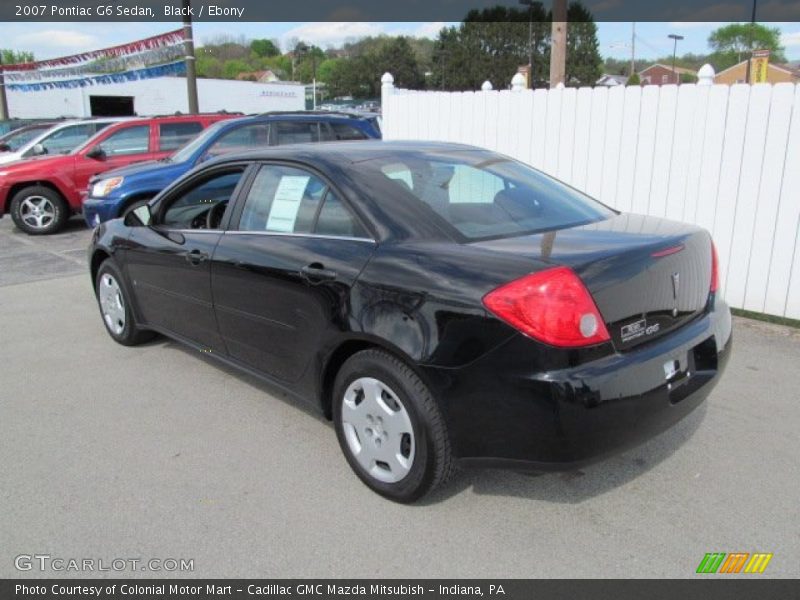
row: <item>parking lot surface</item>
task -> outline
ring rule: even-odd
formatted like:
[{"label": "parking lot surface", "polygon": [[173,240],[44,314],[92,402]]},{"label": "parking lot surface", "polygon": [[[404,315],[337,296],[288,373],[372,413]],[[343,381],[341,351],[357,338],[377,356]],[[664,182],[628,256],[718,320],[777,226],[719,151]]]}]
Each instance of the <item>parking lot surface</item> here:
[{"label": "parking lot surface", "polygon": [[93,573],[17,571],[13,558],[21,554],[46,554],[67,559],[193,558],[195,571],[183,573],[111,572],[103,576],[293,577],[691,577],[706,552],[771,552],[774,556],[762,577],[798,577],[800,566],[800,331],[742,319],[735,320],[733,355],[724,378],[703,406],[674,428],[642,446],[580,471],[536,476],[492,470],[460,471],[450,484],[420,505],[398,506],[373,494],[353,476],[339,450],[331,424],[263,383],[218,364],[164,338],[136,348],[119,347],[104,332],[84,264],[89,232],[76,220],[64,234],[39,239],[19,234],[6,216],[0,224],[0,577],[85,576]]}]

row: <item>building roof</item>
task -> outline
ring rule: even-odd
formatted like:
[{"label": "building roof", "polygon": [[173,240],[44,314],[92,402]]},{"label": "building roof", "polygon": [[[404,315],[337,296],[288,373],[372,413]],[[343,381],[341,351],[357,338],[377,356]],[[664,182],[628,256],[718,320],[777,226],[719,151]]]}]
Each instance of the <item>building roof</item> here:
[{"label": "building roof", "polygon": [[623,75],[607,74],[603,74],[595,83],[595,85],[608,85],[611,81],[616,82],[611,85],[624,85],[627,83],[628,77]]},{"label": "building roof", "polygon": [[661,67],[669,71],[672,71],[679,74],[689,74],[696,75],[697,71],[690,69],[676,66],[673,71],[672,65],[665,65],[661,63],[656,63],[649,66],[639,72],[640,75],[651,69],[655,67]]},{"label": "building roof", "polygon": [[[796,68],[791,64],[780,64],[769,62],[768,64],[768,68],[772,68],[780,70],[790,74],[796,77],[800,77],[800,69]],[[740,62],[717,73],[715,76],[718,76],[726,72],[747,64],[748,60],[744,60]]]}]

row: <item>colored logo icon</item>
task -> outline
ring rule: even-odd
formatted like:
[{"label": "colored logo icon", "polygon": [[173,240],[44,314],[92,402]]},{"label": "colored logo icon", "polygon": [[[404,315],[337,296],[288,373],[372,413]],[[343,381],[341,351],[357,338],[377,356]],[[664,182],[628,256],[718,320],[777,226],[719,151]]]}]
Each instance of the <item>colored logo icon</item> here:
[{"label": "colored logo icon", "polygon": [[697,568],[696,573],[703,574],[729,574],[748,573],[759,574],[764,572],[774,554],[770,553],[721,553],[706,553]]}]

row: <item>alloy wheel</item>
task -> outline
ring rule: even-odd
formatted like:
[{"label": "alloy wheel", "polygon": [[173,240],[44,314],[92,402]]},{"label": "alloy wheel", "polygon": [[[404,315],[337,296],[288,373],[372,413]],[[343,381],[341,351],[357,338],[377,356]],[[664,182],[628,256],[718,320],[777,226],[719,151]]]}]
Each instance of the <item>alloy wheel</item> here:
[{"label": "alloy wheel", "polygon": [[56,216],[56,208],[51,200],[43,196],[34,195],[25,198],[20,205],[20,217],[27,225],[34,229],[44,229],[52,223]]}]

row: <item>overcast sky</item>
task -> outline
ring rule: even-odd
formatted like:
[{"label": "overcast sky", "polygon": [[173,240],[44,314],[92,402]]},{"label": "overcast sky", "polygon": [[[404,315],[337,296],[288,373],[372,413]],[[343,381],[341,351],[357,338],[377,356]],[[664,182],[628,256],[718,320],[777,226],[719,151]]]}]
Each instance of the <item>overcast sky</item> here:
[{"label": "overcast sky", "polygon": [[[128,42],[179,27],[181,23],[127,23],[117,28],[98,23],[1,23],[2,47],[34,51],[37,59],[50,58]],[[194,24],[196,40],[200,43],[221,35],[244,36],[248,38],[277,38],[283,43],[294,37],[324,47],[341,44],[345,40],[384,33],[420,36],[435,38],[440,28],[449,23],[368,23],[364,22],[318,23],[237,23],[198,23]],[[672,53],[672,41],[666,35],[674,32],[686,38],[678,43],[678,55],[688,52],[703,53],[708,51],[707,39],[710,33],[723,23],[680,22],[676,23],[636,23],[636,58],[650,59]],[[632,27],[631,23],[602,22],[597,24],[601,55],[622,58],[629,58]],[[782,31],[783,44],[789,60],[800,60],[800,23],[772,23]]]}]

